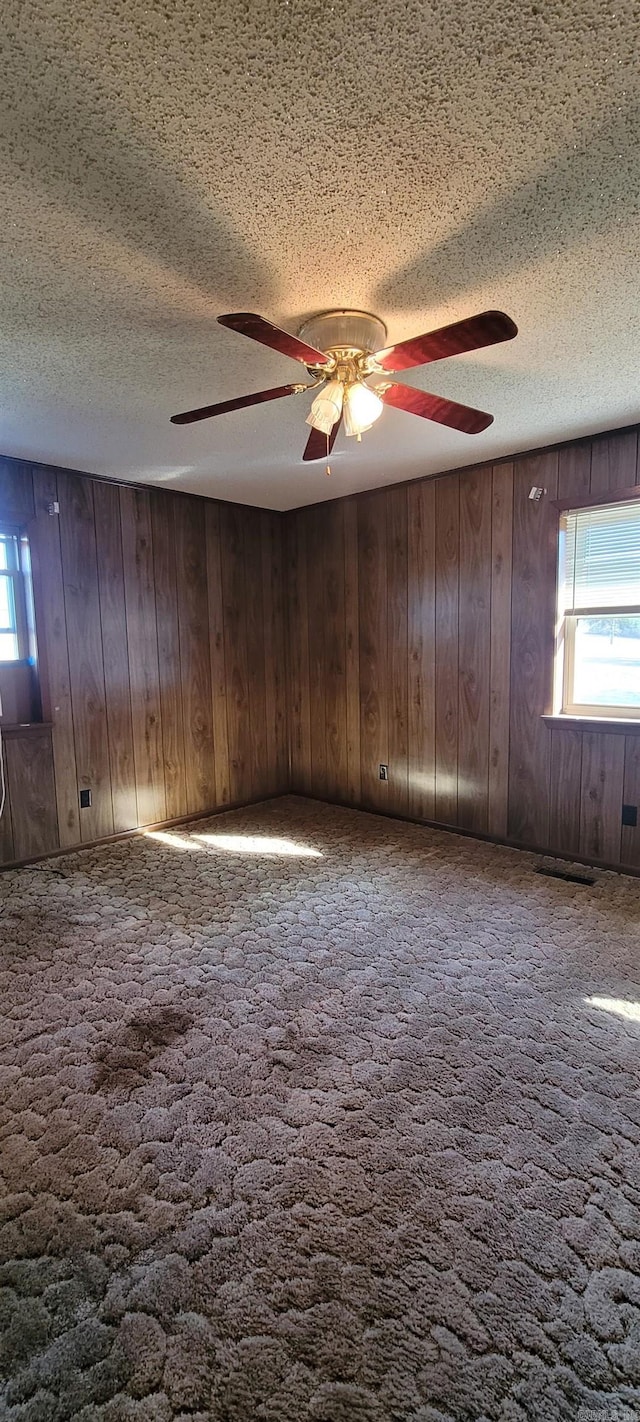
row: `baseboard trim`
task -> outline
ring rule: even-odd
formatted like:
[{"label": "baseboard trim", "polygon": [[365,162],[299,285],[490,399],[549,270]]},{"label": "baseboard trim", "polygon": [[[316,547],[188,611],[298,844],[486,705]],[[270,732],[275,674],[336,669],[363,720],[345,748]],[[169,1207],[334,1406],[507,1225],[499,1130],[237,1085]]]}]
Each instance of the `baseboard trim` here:
[{"label": "baseboard trim", "polygon": [[95,848],[112,844],[151,832],[165,830],[213,818],[228,812],[276,800],[290,794],[290,790],[281,790],[267,796],[263,795],[245,800],[234,802],[177,818],[143,825],[84,843],[80,843],[66,847],[53,849],[45,853],[23,859],[4,862],[0,864],[0,873],[25,867],[52,859],[89,851]]},{"label": "baseboard trim", "polygon": [[393,819],[470,839],[569,863],[575,863],[640,879],[640,867],[621,864],[564,852],[557,849],[501,837],[434,820],[418,819],[402,813],[352,803],[337,799],[331,799],[305,791],[293,789],[285,793],[296,797],[389,819]]},{"label": "baseboard trim", "polygon": [[399,821],[486,843],[562,861],[640,878],[640,868],[564,852],[551,848],[488,834],[433,820],[415,818],[402,813],[361,805],[355,805],[342,799],[332,799],[294,788],[287,788],[266,796],[260,796],[219,806],[193,814],[140,826],[89,842],[56,849],[24,859],[0,863],[0,873],[28,866],[64,856],[88,851],[100,846],[112,844],[150,832],[166,830],[216,817],[225,813],[289,797],[305,800],[351,810],[361,813]]}]

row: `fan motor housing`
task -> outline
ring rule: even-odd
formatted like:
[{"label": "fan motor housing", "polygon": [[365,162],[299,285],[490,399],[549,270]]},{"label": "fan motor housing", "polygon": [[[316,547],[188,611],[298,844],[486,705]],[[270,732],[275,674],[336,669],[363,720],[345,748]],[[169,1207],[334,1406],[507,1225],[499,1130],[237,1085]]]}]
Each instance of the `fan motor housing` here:
[{"label": "fan motor housing", "polygon": [[336,309],[317,314],[303,323],[298,332],[299,338],[325,353],[357,356],[371,354],[384,348],[386,342],[387,332],[385,324],[373,314],[351,309]]}]

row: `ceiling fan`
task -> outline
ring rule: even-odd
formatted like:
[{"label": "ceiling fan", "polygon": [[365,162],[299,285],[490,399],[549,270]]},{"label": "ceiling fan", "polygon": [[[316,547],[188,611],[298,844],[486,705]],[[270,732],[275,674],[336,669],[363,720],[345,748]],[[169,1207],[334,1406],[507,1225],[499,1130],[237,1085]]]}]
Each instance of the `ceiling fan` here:
[{"label": "ceiling fan", "polygon": [[333,310],[309,318],[296,336],[276,327],[256,313],[237,313],[219,316],[219,323],[302,363],[312,378],[311,383],[285,385],[174,415],[173,424],[186,424],[309,390],[318,390],[305,422],[312,427],[302,459],[308,461],[328,457],[342,421],[347,435],[361,436],[379,417],[387,404],[468,434],[477,434],[492,424],[493,415],[397,382],[367,383],[369,378],[393,373],[512,339],[518,333],[515,323],[503,312],[491,310],[387,347],[385,323],[371,314],[353,310]]}]

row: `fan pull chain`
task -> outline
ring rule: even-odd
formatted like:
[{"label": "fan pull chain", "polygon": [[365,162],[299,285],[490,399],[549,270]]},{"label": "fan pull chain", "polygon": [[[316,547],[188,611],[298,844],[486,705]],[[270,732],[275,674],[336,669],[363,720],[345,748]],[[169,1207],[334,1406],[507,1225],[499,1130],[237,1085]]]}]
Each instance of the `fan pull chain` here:
[{"label": "fan pull chain", "polygon": [[326,436],[327,450],[327,455],[326,474],[327,478],[331,476],[331,468],[329,462],[329,455],[330,451],[329,440],[329,435],[328,432]]}]

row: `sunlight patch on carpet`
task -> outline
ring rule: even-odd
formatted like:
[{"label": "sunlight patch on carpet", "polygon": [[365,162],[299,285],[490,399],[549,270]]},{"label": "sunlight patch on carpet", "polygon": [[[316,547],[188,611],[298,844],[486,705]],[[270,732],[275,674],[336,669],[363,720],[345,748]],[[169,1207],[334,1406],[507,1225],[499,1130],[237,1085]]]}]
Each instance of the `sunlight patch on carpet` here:
[{"label": "sunlight patch on carpet", "polygon": [[585,998],[587,1005],[621,1016],[629,1020],[640,1022],[640,1002],[630,1001],[608,997],[593,996]]}]

